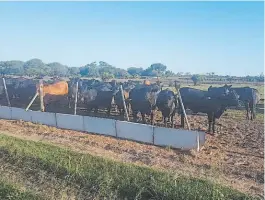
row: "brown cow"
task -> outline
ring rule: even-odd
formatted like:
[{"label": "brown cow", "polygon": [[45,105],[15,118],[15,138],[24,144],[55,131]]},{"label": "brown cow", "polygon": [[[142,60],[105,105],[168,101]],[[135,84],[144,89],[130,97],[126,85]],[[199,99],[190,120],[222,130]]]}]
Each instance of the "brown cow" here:
[{"label": "brown cow", "polygon": [[151,82],[148,80],[144,80],[144,83],[142,84],[147,85],[151,85]]},{"label": "brown cow", "polygon": [[[48,105],[49,103],[59,101],[63,98],[67,97],[68,93],[68,83],[65,81],[60,81],[53,84],[44,84],[43,87],[43,96],[44,106]],[[37,92],[39,92],[39,84],[36,85],[37,89]]]}]

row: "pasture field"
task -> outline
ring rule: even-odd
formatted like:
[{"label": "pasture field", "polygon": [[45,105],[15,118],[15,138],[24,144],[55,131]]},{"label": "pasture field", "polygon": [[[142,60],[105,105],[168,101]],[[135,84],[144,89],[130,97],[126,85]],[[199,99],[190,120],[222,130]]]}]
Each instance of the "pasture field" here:
[{"label": "pasture field", "polygon": [[[259,83],[230,83],[235,87],[244,87],[248,86],[256,89],[259,91],[261,100],[260,101],[257,105],[257,113],[264,113],[264,85]],[[72,114],[74,113],[73,108],[69,109],[68,106],[67,102],[64,102],[63,106],[59,103],[51,104],[51,106],[45,108],[47,112],[57,112],[61,113]],[[87,113],[85,106],[86,105],[78,105],[81,106],[77,108],[77,114],[80,115],[85,115],[106,118],[106,109],[99,109],[99,113],[96,114],[92,111],[91,113]],[[190,87],[199,89],[203,90],[207,90],[211,85],[214,87],[220,87],[224,85],[225,84],[202,84],[195,86],[193,84],[189,84],[181,83],[181,87]],[[164,126],[162,116],[160,111],[157,111],[156,114],[155,121],[155,125],[158,126]],[[114,119],[123,120],[116,111],[112,110],[110,118]],[[33,104],[30,109],[34,110],[38,110],[40,109],[38,97],[35,102]],[[15,105],[13,106],[16,107],[26,108],[26,104],[22,106],[17,103],[15,98],[13,103],[11,100],[11,105]],[[163,88],[168,88],[175,92],[177,90],[173,87],[166,86]],[[129,116],[130,121],[132,121],[133,120],[132,113],[130,113]],[[233,108],[235,109],[239,109],[243,111],[246,109],[243,107],[241,108]],[[177,125],[181,124],[177,121],[176,125]],[[149,121],[149,119],[147,116],[147,121]],[[117,79],[118,82],[121,79]],[[138,79],[134,79],[138,81],[140,80]],[[162,82],[166,80],[161,80]],[[141,117],[139,113],[138,115],[140,117]],[[196,129],[196,127],[193,128]],[[243,116],[242,119],[244,118]]]},{"label": "pasture field", "polygon": [[[259,197],[263,197],[264,181],[264,114],[258,114],[255,121],[245,120],[245,112],[236,110],[227,110],[218,122],[218,130],[215,136],[207,135],[206,142],[200,152],[191,151],[187,152],[145,144],[124,140],[119,140],[105,136],[81,133],[76,131],[64,130],[20,121],[0,120],[0,128],[1,138],[0,143],[2,155],[1,176],[8,174],[13,174],[15,183],[19,179],[24,181],[16,184],[23,184],[26,179],[26,187],[32,192],[44,197],[41,191],[45,188],[51,192],[45,193],[49,198],[71,196],[84,195],[101,199],[102,195],[112,199],[124,199],[124,194],[141,199],[147,197],[159,199],[169,197],[180,197],[176,199],[202,199],[249,199],[242,194]],[[207,116],[188,116],[192,129],[207,129]],[[94,183],[93,187],[88,184],[89,180]],[[234,189],[242,193],[234,194]],[[122,177],[123,181],[119,182],[118,177]],[[57,147],[69,148],[65,150]],[[85,191],[80,189],[88,187]],[[180,121],[178,115],[176,121]],[[226,190],[223,186],[230,188]],[[196,187],[198,192],[194,191]],[[50,144],[58,146],[50,146]],[[174,181],[177,176],[177,181]]]},{"label": "pasture field", "polygon": [[[227,110],[216,124],[217,133],[213,136],[207,135],[206,143],[199,153],[194,151],[188,152],[180,151],[169,147],[165,148],[102,136],[82,133],[75,131],[63,130],[22,121],[0,120],[0,143],[1,163],[0,176],[4,178],[0,184],[0,195],[17,195],[17,200],[24,195],[28,195],[28,199],[42,198],[47,199],[101,199],[105,197],[109,199],[122,199],[126,197],[134,199],[164,199],[251,199],[252,196],[263,197],[264,185],[264,113],[258,112],[256,120],[252,121],[245,120],[245,110]],[[207,131],[207,116],[195,115],[187,115],[192,130]],[[64,106],[58,104],[46,108],[48,112],[73,113],[73,108],[68,109]],[[264,86],[260,84],[232,84],[234,88],[248,86],[258,89],[263,99],[264,93]],[[78,108],[77,114],[101,117],[106,117],[106,112],[101,109],[97,115]],[[203,84],[196,86],[189,84],[181,83],[181,88],[186,86],[206,90],[211,85],[217,87],[224,84]],[[161,113],[157,111],[155,119],[155,126],[164,126]],[[110,118],[120,119],[118,112],[112,111]],[[175,121],[176,128],[180,123],[180,116],[176,114]],[[37,101],[32,106],[34,110],[39,110],[39,105]],[[118,181],[119,177],[122,177],[122,182]],[[263,101],[259,103],[263,108]],[[174,86],[169,88],[175,90]],[[50,192],[42,192],[46,190]]]},{"label": "pasture field", "polygon": [[[173,83],[174,86],[174,81],[177,80],[181,87],[190,87],[205,90],[207,90],[209,86],[218,87],[220,87],[224,85],[224,84],[231,85],[233,86],[231,87],[250,87],[254,88],[258,90],[260,94],[262,99],[264,98],[264,83],[260,82],[227,82],[221,81],[223,82],[213,81],[207,81],[207,83],[202,82],[201,84],[194,86],[193,82],[190,79],[190,77],[187,77],[188,81],[184,81],[183,79],[179,79],[178,77],[173,77],[169,78],[163,78],[159,79],[165,86],[166,88],[169,84],[169,82]],[[143,82],[144,79],[129,79],[131,80]],[[121,81],[123,82],[128,80],[125,79],[117,79],[116,78],[117,82]],[[154,79],[151,79],[151,82],[155,83],[157,79],[156,78],[152,78]],[[176,89],[172,86],[168,88],[170,88],[174,90]]]},{"label": "pasture field", "polygon": [[[246,83],[232,83],[227,85],[232,85],[232,87],[249,87],[257,89],[260,94],[260,98],[263,99],[264,99],[264,84],[260,84]],[[185,84],[181,84],[181,87],[189,87],[203,90],[207,90],[210,86],[216,87],[220,87],[224,85],[225,84],[202,84],[194,86],[193,84],[187,84],[183,83]],[[175,91],[175,88],[173,87],[166,87],[164,88],[168,88],[174,91]],[[258,103],[260,104],[264,104],[264,101],[262,100]]]},{"label": "pasture field", "polygon": [[[29,141],[1,134],[0,136],[1,156],[1,174],[4,179],[14,181],[18,185],[24,183],[21,187],[25,187],[28,191],[24,193],[4,184],[0,184],[0,191],[4,191],[1,195],[5,198],[9,197],[8,194],[16,194],[13,199],[24,198],[35,199],[29,191],[33,191],[39,199],[101,199],[105,198],[110,199],[186,199],[201,199],[205,200],[210,199],[258,199],[221,185],[210,181],[191,177],[180,176],[170,172],[166,172],[162,170],[156,170],[146,167],[129,164],[125,164],[107,159],[85,154],[74,152],[68,149],[57,147],[43,142]],[[7,170],[11,176],[11,180],[6,174]]]}]

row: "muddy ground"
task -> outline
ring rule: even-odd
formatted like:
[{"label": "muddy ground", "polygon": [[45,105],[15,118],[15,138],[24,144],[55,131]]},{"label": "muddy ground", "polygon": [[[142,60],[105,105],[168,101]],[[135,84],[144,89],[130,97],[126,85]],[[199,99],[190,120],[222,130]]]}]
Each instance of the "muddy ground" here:
[{"label": "muddy ground", "polygon": [[[169,170],[179,174],[184,174],[189,176],[202,177],[209,179],[215,182],[227,185],[246,193],[258,195],[262,196],[264,187],[264,128],[263,115],[259,114],[255,121],[251,121],[245,120],[244,111],[227,111],[217,122],[217,132],[215,136],[207,135],[206,142],[200,152],[193,151],[185,152],[173,149],[144,144],[97,135],[89,134],[85,134],[81,132],[59,129],[52,127],[34,124],[27,122],[7,120],[0,120],[0,132],[4,134],[10,135],[29,140],[40,140],[61,146],[70,148],[76,151],[101,156],[120,161],[139,164],[161,169]],[[188,118],[192,129],[207,129],[207,116],[196,116],[190,115]],[[162,118],[158,113],[157,120],[157,124],[162,124]],[[176,126],[180,123],[179,115],[176,118]]]}]

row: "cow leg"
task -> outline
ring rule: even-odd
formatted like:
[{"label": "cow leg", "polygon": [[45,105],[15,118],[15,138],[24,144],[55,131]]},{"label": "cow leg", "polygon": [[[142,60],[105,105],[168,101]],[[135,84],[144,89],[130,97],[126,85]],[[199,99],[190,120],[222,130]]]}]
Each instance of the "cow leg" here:
[{"label": "cow leg", "polygon": [[68,100],[69,108],[71,108],[71,103],[72,105],[73,101],[72,97],[69,97]]},{"label": "cow leg", "polygon": [[[122,116],[122,119],[125,120],[125,111],[126,110],[122,109],[122,114],[121,112]],[[127,120],[127,119],[126,118],[126,120]]]},{"label": "cow leg", "polygon": [[250,103],[251,119],[251,120],[255,119],[255,112],[256,108],[254,104],[252,103]]},{"label": "cow leg", "polygon": [[118,108],[116,104],[114,107],[115,111],[116,114],[118,112]]},{"label": "cow leg", "polygon": [[131,112],[130,111],[130,106],[131,108],[129,101],[127,104],[127,111],[129,116]]},{"label": "cow leg", "polygon": [[182,112],[181,117],[181,127],[184,128],[185,127],[184,118],[184,114]]},{"label": "cow leg", "polygon": [[98,107],[94,107],[94,113],[97,114],[98,112]]},{"label": "cow leg", "polygon": [[151,125],[154,125],[154,121],[155,111],[153,109],[151,112]]},{"label": "cow leg", "polygon": [[120,119],[123,120],[124,118],[123,112],[122,108],[117,108],[119,109]]},{"label": "cow leg", "polygon": [[137,122],[137,113],[139,112],[133,111],[133,121],[136,122]]},{"label": "cow leg", "polygon": [[69,110],[71,107],[71,103],[70,102],[71,100],[69,96],[68,98],[68,104]]},{"label": "cow leg", "polygon": [[87,112],[90,113],[92,111],[92,107],[87,107]]},{"label": "cow leg", "polygon": [[253,104],[253,112],[252,110],[253,116],[253,120],[256,119],[256,106],[257,105]]},{"label": "cow leg", "polygon": [[171,116],[171,127],[174,128],[174,117],[175,113],[174,112]]},{"label": "cow leg", "polygon": [[142,120],[143,123],[146,124],[145,114],[141,112]]},{"label": "cow leg", "polygon": [[208,113],[208,133],[211,133],[212,121],[212,113]]},{"label": "cow leg", "polygon": [[212,127],[213,133],[215,133],[215,117],[213,115],[213,117],[212,120],[213,118]]},{"label": "cow leg", "polygon": [[245,104],[246,112],[246,119],[249,120],[249,103],[247,103]]},{"label": "cow leg", "polygon": [[[126,105],[128,116],[130,115],[130,110],[129,109],[130,107],[128,102],[126,102]],[[125,112],[125,111],[124,110],[124,112]]]},{"label": "cow leg", "polygon": [[167,127],[167,121],[165,116],[163,116],[164,124],[165,127]]},{"label": "cow leg", "polygon": [[109,117],[110,116],[111,106],[109,106],[107,112],[107,116]]}]

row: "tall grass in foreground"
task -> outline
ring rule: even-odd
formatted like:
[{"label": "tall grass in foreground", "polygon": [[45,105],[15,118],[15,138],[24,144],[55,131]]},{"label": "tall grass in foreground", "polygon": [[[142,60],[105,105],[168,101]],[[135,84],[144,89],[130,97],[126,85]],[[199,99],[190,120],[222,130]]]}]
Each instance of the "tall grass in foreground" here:
[{"label": "tall grass in foreground", "polygon": [[244,194],[226,187],[212,183],[206,180],[184,177],[175,177],[174,174],[154,170],[150,168],[116,162],[86,154],[77,153],[51,145],[39,142],[27,141],[4,135],[0,135],[0,156],[8,162],[25,167],[39,168],[55,175],[59,178],[69,183],[74,183],[79,185],[81,189],[90,195],[93,194],[100,199],[106,198],[111,199],[172,199],[195,200],[200,199],[205,200],[242,199],[255,199]]},{"label": "tall grass in foreground", "polygon": [[3,200],[11,199],[14,200],[33,200],[42,199],[34,195],[29,192],[25,192],[21,191],[12,185],[8,184],[3,181],[0,181],[0,199]]}]

